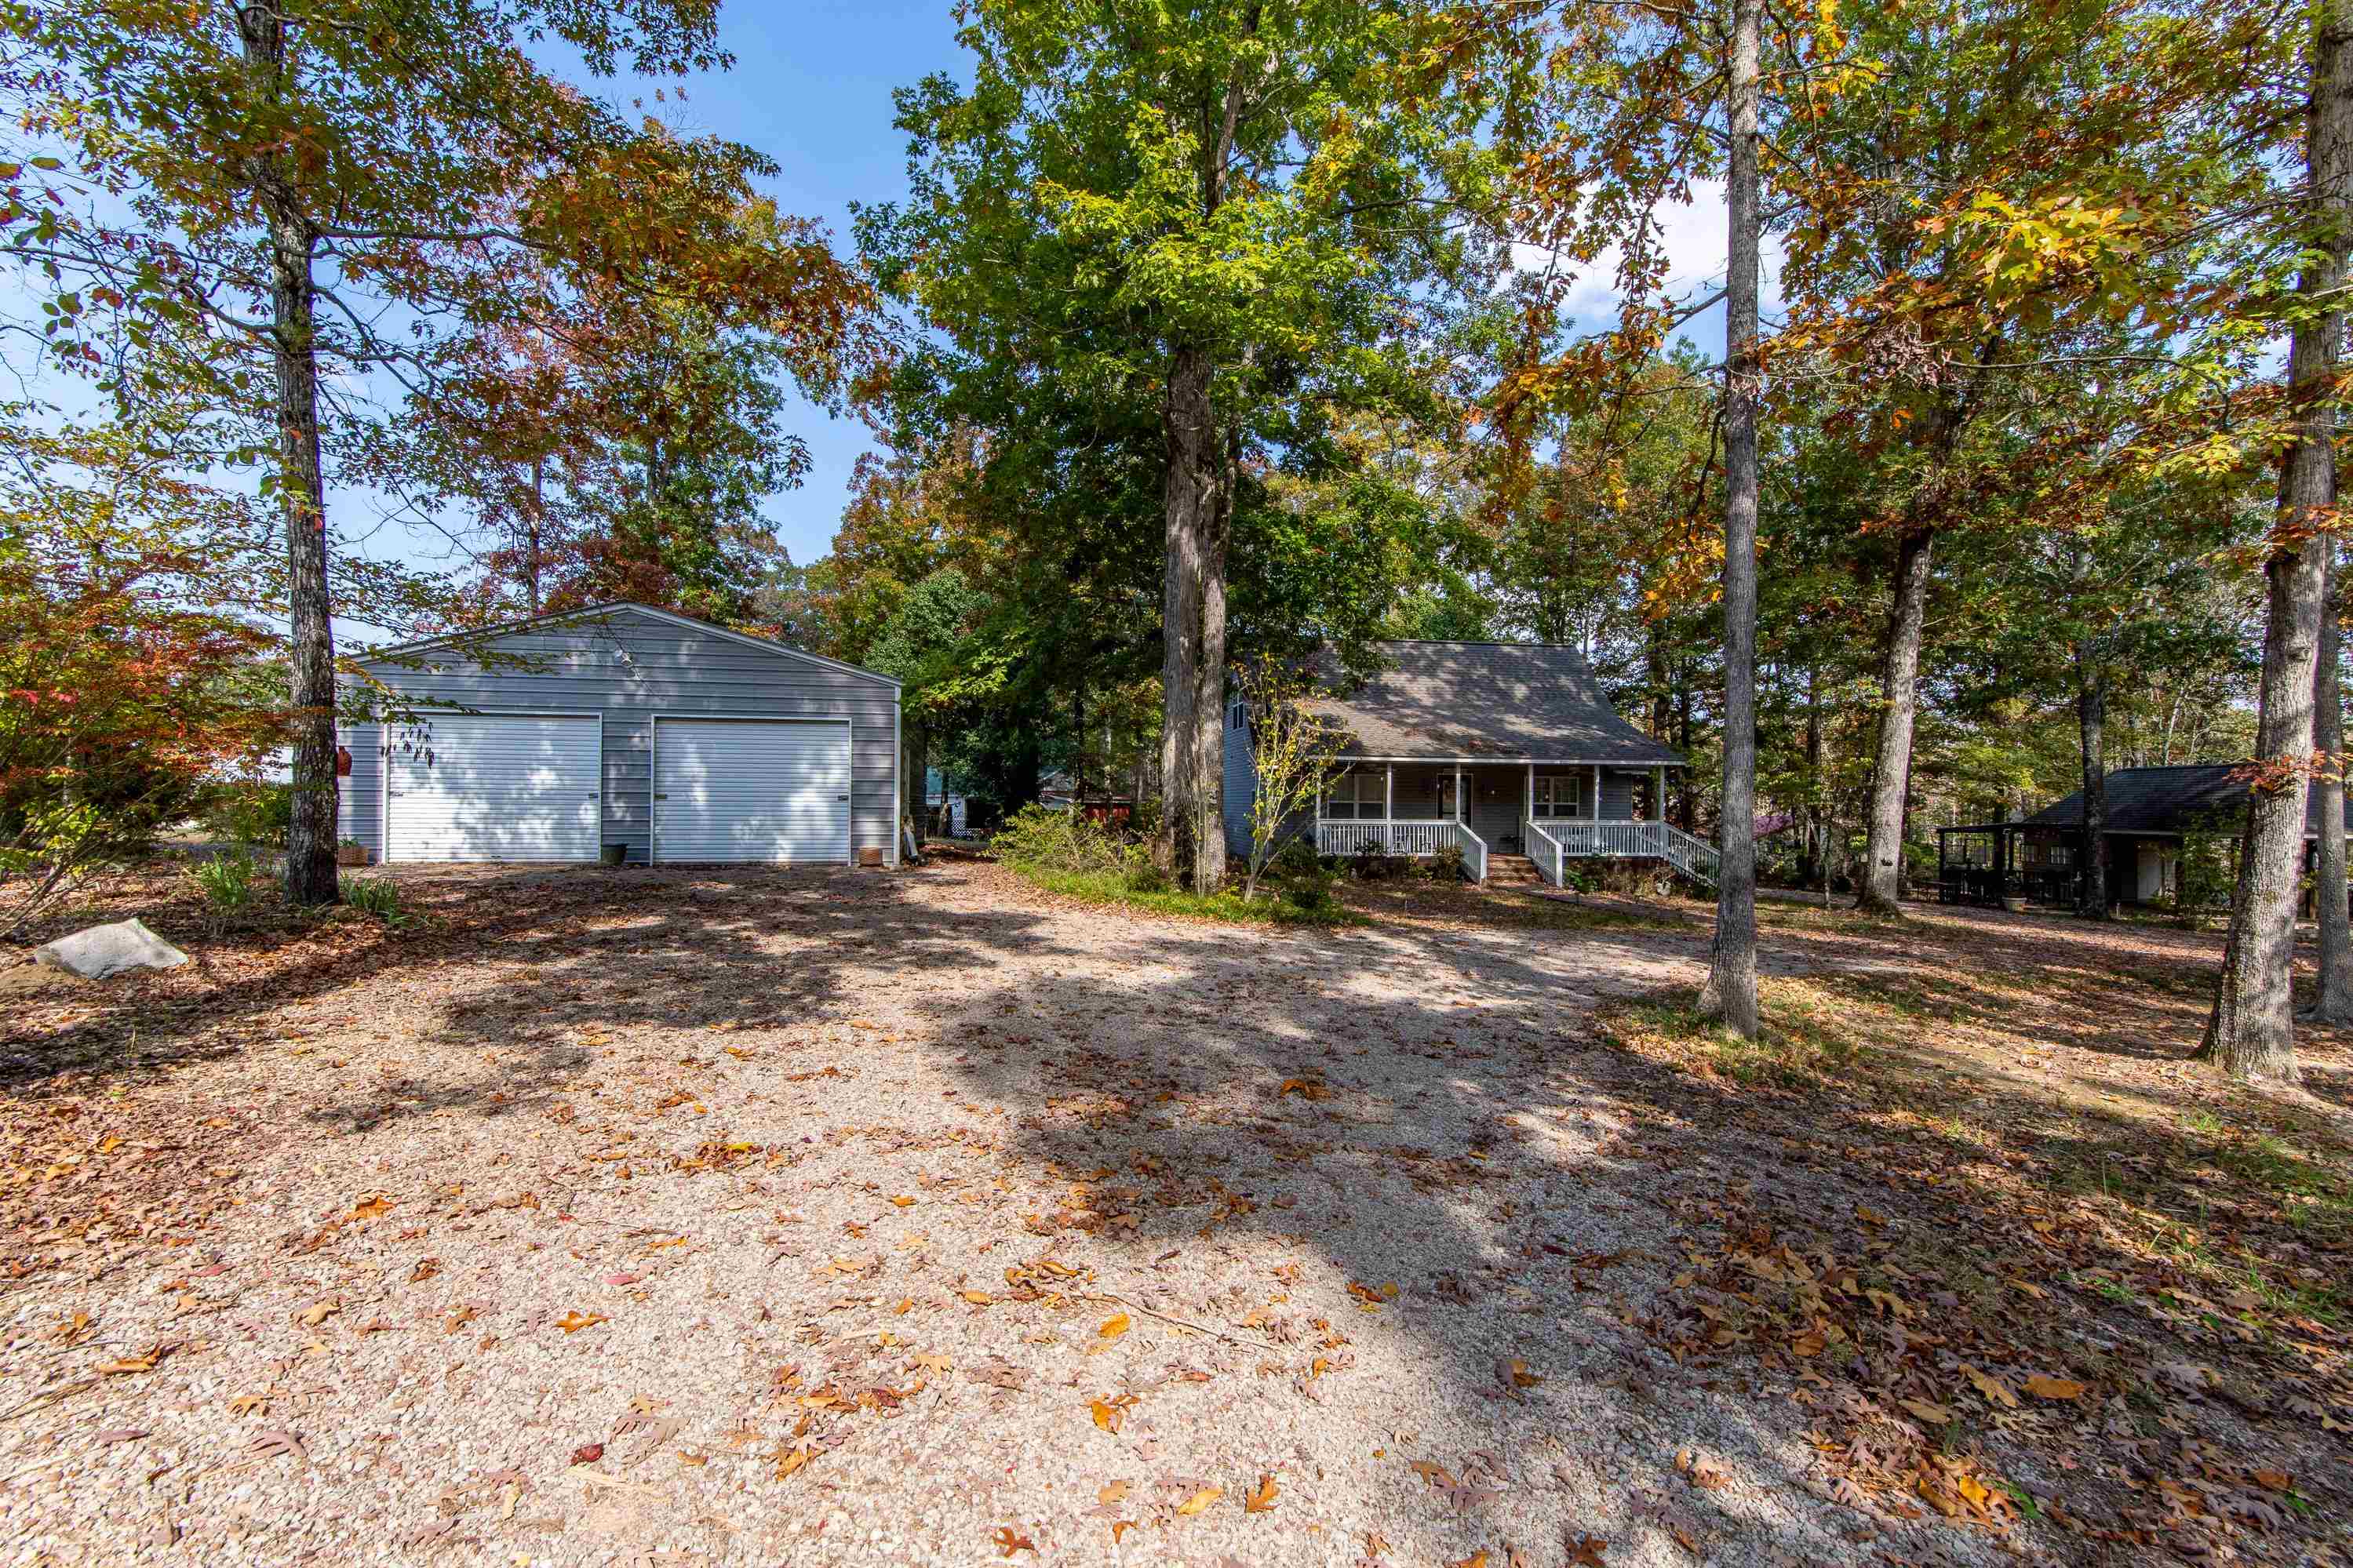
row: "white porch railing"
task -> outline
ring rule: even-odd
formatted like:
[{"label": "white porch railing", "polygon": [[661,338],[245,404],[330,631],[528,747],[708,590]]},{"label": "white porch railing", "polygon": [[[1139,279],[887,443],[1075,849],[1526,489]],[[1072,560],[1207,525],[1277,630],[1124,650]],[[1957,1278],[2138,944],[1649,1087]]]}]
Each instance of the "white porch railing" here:
[{"label": "white porch railing", "polygon": [[1562,858],[1646,858],[1662,859],[1680,871],[1712,883],[1717,879],[1720,858],[1716,847],[1662,821],[1588,821],[1555,819],[1542,831],[1556,840]]},{"label": "white porch railing", "polygon": [[1359,846],[1368,841],[1379,846],[1386,853],[1409,857],[1435,855],[1441,844],[1455,842],[1456,824],[1450,819],[1385,820],[1373,819],[1321,819],[1316,824],[1317,852],[1348,857],[1358,852]]},{"label": "white porch railing", "polygon": [[1485,842],[1464,823],[1454,823],[1456,840],[1461,847],[1466,873],[1475,882],[1484,882],[1488,868],[1488,850]]},{"label": "white porch railing", "polygon": [[1484,841],[1466,825],[1449,819],[1320,819],[1316,825],[1316,846],[1319,853],[1351,858],[1367,842],[1379,846],[1386,854],[1408,857],[1430,857],[1450,843],[1461,848],[1466,871],[1475,881],[1486,879],[1489,851]]},{"label": "white porch railing", "polygon": [[1556,889],[1563,885],[1563,846],[1544,827],[1532,819],[1522,820],[1522,837],[1529,856],[1542,879]]}]

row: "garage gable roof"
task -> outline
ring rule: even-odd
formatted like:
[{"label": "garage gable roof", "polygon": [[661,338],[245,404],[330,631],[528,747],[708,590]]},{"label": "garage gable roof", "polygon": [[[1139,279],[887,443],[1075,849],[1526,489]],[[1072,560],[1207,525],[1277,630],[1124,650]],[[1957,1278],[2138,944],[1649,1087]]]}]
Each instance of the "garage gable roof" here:
[{"label": "garage gable roof", "polygon": [[365,666],[440,647],[505,636],[540,626],[555,626],[623,614],[629,614],[864,679],[899,689],[903,684],[900,679],[871,669],[811,653],[776,641],[740,633],[703,620],[639,603],[618,601],[444,635],[369,651],[354,662]]}]

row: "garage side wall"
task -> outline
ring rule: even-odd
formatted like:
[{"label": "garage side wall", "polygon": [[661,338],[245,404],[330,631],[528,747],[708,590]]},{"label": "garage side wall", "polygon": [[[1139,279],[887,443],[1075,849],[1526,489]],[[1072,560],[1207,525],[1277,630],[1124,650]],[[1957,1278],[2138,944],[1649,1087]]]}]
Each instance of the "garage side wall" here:
[{"label": "garage side wall", "polygon": [[[854,847],[879,847],[888,859],[897,819],[894,786],[896,689],[889,682],[618,609],[595,620],[525,628],[491,640],[494,656],[528,660],[527,666],[486,668],[453,650],[428,651],[402,663],[370,666],[384,683],[410,697],[484,710],[601,713],[603,717],[603,842],[623,844],[631,863],[649,860],[652,727],[655,715],[849,720],[852,726],[852,839]],[[353,773],[343,781],[343,830],[382,857],[382,735],[375,725],[353,726],[343,741],[353,752]],[[404,728],[397,721],[381,727],[397,740]],[[434,710],[423,708],[417,717],[428,725]]]}]

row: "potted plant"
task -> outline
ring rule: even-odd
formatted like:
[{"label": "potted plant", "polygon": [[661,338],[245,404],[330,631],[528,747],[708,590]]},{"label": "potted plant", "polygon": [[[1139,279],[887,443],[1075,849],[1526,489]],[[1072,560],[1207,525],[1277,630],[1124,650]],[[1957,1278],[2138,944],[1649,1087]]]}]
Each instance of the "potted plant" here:
[{"label": "potted plant", "polygon": [[346,837],[339,842],[336,854],[336,862],[339,867],[347,868],[365,867],[371,863],[371,856],[365,847],[355,838]]}]

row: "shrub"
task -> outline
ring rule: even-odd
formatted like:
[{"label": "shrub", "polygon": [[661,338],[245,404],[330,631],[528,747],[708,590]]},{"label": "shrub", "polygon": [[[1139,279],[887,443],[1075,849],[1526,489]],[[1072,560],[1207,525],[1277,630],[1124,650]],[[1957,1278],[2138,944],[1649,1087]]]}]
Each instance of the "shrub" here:
[{"label": "shrub", "polygon": [[990,841],[992,850],[1006,861],[1029,868],[1074,872],[1111,872],[1124,875],[1130,867],[1130,849],[1100,826],[1074,811],[1053,812],[1033,804],[1014,814]]},{"label": "shrub", "polygon": [[1351,858],[1351,870],[1360,880],[1375,880],[1387,877],[1390,871],[1389,859],[1382,847],[1374,839],[1368,837],[1359,841]]},{"label": "shrub", "polygon": [[206,858],[191,866],[186,874],[196,883],[212,910],[225,913],[240,910],[250,906],[258,895],[259,867],[249,854],[240,852],[235,855]]},{"label": "shrub", "polygon": [[1169,890],[1171,884],[1167,873],[1147,858],[1138,858],[1126,871],[1124,878],[1124,885],[1127,891],[1144,894],[1162,893]]},{"label": "shrub", "polygon": [[1287,901],[1303,911],[1314,912],[1324,909],[1333,900],[1328,880],[1321,874],[1299,878],[1285,886],[1283,895]]},{"label": "shrub", "polygon": [[1278,870],[1288,876],[1315,871],[1322,865],[1322,858],[1316,853],[1312,837],[1303,835],[1287,840],[1273,857],[1273,863]]},{"label": "shrub", "polygon": [[220,786],[204,813],[203,825],[214,840],[282,849],[287,842],[292,816],[293,785],[285,783],[241,782]]},{"label": "shrub", "polygon": [[1441,846],[1430,858],[1430,870],[1433,879],[1445,881],[1461,879],[1465,875],[1466,864],[1463,849],[1459,843],[1449,843]]},{"label": "shrub", "polygon": [[353,910],[385,920],[387,924],[400,925],[407,917],[398,887],[389,879],[382,877],[345,877],[339,879],[339,892],[343,903]]}]

